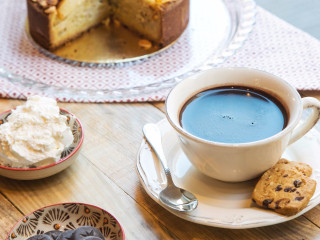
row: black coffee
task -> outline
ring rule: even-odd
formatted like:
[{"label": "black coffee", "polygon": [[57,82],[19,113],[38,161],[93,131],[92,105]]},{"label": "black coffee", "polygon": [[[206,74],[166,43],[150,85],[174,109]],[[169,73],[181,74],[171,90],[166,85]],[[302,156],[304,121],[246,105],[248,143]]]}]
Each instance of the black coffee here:
[{"label": "black coffee", "polygon": [[230,86],[211,89],[199,93],[190,99],[184,106],[180,114],[180,123],[183,128],[190,133],[200,138],[215,142],[228,143],[242,143],[251,142],[267,138],[274,135],[284,129],[287,123],[287,117],[286,110],[277,99],[262,91],[245,87],[234,87]]}]

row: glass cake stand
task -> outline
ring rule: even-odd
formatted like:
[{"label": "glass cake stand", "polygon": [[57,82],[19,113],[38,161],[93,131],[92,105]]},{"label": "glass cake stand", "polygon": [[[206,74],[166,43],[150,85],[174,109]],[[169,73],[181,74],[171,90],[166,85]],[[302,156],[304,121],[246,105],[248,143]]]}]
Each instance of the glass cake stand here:
[{"label": "glass cake stand", "polygon": [[134,100],[138,96],[146,96],[150,93],[169,90],[178,82],[191,75],[217,66],[235,53],[247,38],[255,23],[256,6],[254,0],[191,0],[190,15],[190,21],[188,27],[175,43],[166,48],[139,58],[126,59],[122,61],[90,62],[62,59],[53,54],[47,53],[30,38],[25,30],[26,6],[11,0],[2,0],[0,4],[4,11],[0,16],[0,21],[8,23],[0,26],[0,77],[2,86],[15,87],[18,92],[25,96],[38,93],[44,93],[61,101],[98,102],[109,102],[130,99]]}]

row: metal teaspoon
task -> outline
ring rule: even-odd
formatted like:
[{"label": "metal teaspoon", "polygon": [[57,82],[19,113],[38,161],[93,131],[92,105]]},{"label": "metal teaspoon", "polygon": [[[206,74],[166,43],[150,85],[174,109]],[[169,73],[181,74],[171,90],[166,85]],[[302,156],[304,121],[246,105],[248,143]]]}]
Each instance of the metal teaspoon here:
[{"label": "metal teaspoon", "polygon": [[161,133],[158,127],[155,124],[149,123],[143,126],[143,131],[144,135],[160,161],[164,169],[167,180],[167,187],[160,192],[159,197],[160,201],[164,204],[170,208],[178,211],[185,212],[193,211],[198,205],[198,201],[196,197],[190,192],[174,185],[170,171],[167,165],[167,161],[166,161],[162,146],[161,137]]}]

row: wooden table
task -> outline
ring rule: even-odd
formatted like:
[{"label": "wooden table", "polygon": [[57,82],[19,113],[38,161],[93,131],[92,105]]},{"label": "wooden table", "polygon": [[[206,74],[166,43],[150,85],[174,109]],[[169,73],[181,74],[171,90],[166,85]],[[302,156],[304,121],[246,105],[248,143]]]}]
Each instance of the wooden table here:
[{"label": "wooden table", "polygon": [[[81,120],[84,128],[85,138],[80,155],[73,165],[64,171],[54,176],[45,179],[32,181],[18,181],[0,177],[0,240],[4,239],[14,224],[26,214],[44,206],[64,202],[81,202],[96,205],[108,211],[116,217],[124,228],[126,239],[130,240],[177,239],[199,240],[214,239],[320,239],[320,205],[314,208],[302,216],[288,222],[267,227],[243,230],[222,229],[195,224],[176,217],[160,206],[149,197],[142,187],[135,170],[136,155],[142,140],[142,126],[148,122],[157,122],[165,117],[164,112],[164,103],[107,104],[93,104],[59,103],[59,106],[72,112]],[[294,1],[302,6],[297,8],[292,5],[292,1],[287,1],[288,5],[293,7],[288,10],[288,6],[279,7],[283,2],[264,0],[258,0],[258,3],[263,2],[280,11],[286,13],[293,9],[292,15],[294,20],[308,22],[308,26],[313,26],[316,21],[310,22],[310,18],[318,17],[309,13],[308,18],[297,18],[297,12],[304,12],[300,9],[307,4],[312,5],[311,2]],[[23,103],[23,101],[16,100],[0,99],[0,113]],[[300,92],[304,96],[312,96],[320,99],[320,92]]]},{"label": "wooden table", "polygon": [[[236,230],[222,229],[195,224],[179,218],[170,213],[151,199],[144,190],[141,185],[135,170],[136,155],[142,140],[142,126],[149,122],[157,122],[165,117],[163,103],[103,104],[93,104],[59,103],[59,106],[72,112],[81,120],[85,131],[85,138],[81,152],[75,163],[64,171],[54,176],[45,179],[32,181],[18,181],[0,177],[0,239],[4,239],[11,227],[26,214],[44,206],[64,202],[81,202],[96,205],[105,209],[115,216],[123,226],[127,240],[178,239],[275,239],[320,239],[320,206],[316,207],[302,216],[288,222],[271,226],[245,230]],[[23,101],[0,99],[0,112],[10,109],[23,103]],[[320,92],[305,92],[301,94],[320,98]]]}]

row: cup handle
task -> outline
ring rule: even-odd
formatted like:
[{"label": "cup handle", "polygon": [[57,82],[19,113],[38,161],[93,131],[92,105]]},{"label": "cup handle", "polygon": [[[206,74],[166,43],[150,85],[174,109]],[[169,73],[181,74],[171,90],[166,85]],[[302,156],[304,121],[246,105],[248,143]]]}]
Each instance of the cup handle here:
[{"label": "cup handle", "polygon": [[306,98],[302,98],[303,110],[310,108],[312,109],[311,115],[297,127],[294,129],[290,139],[289,144],[292,144],[303,136],[317,123],[320,118],[320,101],[315,98],[311,97],[304,97]]}]

